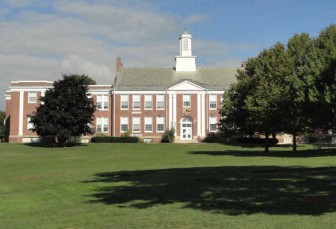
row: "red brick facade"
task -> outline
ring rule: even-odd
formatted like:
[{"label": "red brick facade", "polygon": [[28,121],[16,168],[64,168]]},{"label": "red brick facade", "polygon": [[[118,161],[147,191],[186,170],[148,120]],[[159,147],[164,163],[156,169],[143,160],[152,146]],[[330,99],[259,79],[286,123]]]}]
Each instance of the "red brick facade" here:
[{"label": "red brick facade", "polygon": [[[148,141],[159,142],[164,131],[173,127],[175,128],[177,141],[184,141],[181,138],[181,120],[186,116],[192,123],[191,130],[192,138],[186,140],[196,141],[196,139],[205,137],[209,131],[209,117],[215,117],[219,121],[218,109],[221,101],[222,91],[210,92],[217,95],[217,104],[215,109],[209,109],[209,94],[202,90],[198,91],[140,91],[117,91],[108,85],[91,85],[90,92],[95,103],[97,103],[99,97],[107,103],[107,107],[102,107],[97,109],[94,115],[93,127],[96,131],[96,134],[110,136],[119,136],[125,133],[121,129],[121,118],[127,119],[129,134],[137,136]],[[39,97],[44,95],[45,90],[51,87],[52,83],[43,81],[39,82],[20,81],[12,83],[10,89],[6,95],[6,105],[7,123],[9,130],[9,142],[30,142],[36,140],[37,136],[29,128],[29,117],[36,109],[39,104]],[[121,109],[121,95],[128,97],[128,109]],[[157,108],[157,95],[163,95],[164,99],[162,108]],[[133,108],[133,98],[140,96],[140,108]],[[183,95],[190,96],[190,106],[185,107],[183,103]],[[152,104],[151,108],[145,108],[146,101],[145,100],[146,94],[151,100]],[[140,131],[134,131],[133,127],[137,127],[133,121],[139,121],[140,118]],[[29,95],[34,95],[36,92],[36,101],[32,97],[30,102]],[[158,125],[157,120],[163,120],[163,125]],[[152,121],[146,125],[145,120]],[[98,120],[102,125],[98,127]],[[198,107],[201,103],[203,108]],[[107,127],[103,124],[107,122]],[[202,95],[204,102],[202,104]]]}]

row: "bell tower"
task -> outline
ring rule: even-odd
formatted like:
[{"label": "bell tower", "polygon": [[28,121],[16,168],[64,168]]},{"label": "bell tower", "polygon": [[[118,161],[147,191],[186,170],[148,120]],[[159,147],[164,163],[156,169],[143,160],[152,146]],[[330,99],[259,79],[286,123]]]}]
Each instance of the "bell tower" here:
[{"label": "bell tower", "polygon": [[180,50],[179,56],[175,56],[176,66],[176,71],[186,71],[184,72],[192,71],[196,71],[196,56],[192,56],[192,37],[190,33],[185,28],[184,32],[179,36]]}]

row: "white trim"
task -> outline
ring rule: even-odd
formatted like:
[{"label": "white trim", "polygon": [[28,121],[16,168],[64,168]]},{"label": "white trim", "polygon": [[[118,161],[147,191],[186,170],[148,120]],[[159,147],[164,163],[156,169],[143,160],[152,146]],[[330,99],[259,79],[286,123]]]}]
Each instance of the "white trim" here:
[{"label": "white trim", "polygon": [[116,130],[115,121],[116,118],[115,113],[116,108],[115,103],[115,96],[114,91],[115,90],[111,91],[111,93],[113,96],[113,117],[111,117],[113,121],[113,127],[111,127],[112,136],[115,136],[115,128]]},{"label": "white trim", "polygon": [[173,102],[173,95],[171,94],[169,94],[169,105],[168,109],[169,115],[168,119],[169,127],[172,128],[173,128],[173,109],[174,111]]},{"label": "white trim", "polygon": [[93,95],[107,95],[111,94],[111,90],[88,90],[88,94],[89,93]]},{"label": "white trim", "polygon": [[205,94],[202,94],[201,97],[201,107],[202,121],[201,119],[202,125],[201,132],[201,136],[205,136],[205,126],[206,128],[205,121],[205,108],[206,110],[205,104],[206,106],[205,99]]},{"label": "white trim", "polygon": [[46,86],[40,87],[31,87],[27,86],[29,87],[23,87],[11,88],[10,92],[16,92],[25,91],[23,92],[31,91],[35,91],[40,92],[44,90],[44,91],[53,87],[44,87]]},{"label": "white trim", "polygon": [[36,82],[45,83],[49,83],[53,84],[54,82],[55,81],[50,81],[36,80],[22,80],[24,81],[18,80],[20,81],[11,81],[11,85],[13,83],[17,83],[15,84],[20,83],[38,83]]},{"label": "white trim", "polygon": [[22,91],[20,91],[20,95],[19,108],[19,131],[18,135],[21,136],[23,136],[23,120],[24,116],[23,118],[24,110],[24,92]]},{"label": "white trim", "polygon": [[[174,129],[176,130],[177,120],[177,114],[176,103],[177,99],[176,98],[176,94],[173,94],[173,128],[176,128]],[[175,131],[175,133],[177,132]]]},{"label": "white trim", "polygon": [[197,134],[198,136],[202,136],[201,127],[201,119],[202,121],[201,116],[202,118],[201,109],[201,94],[198,94],[197,97]]},{"label": "white trim", "polygon": [[184,88],[180,88],[184,86],[190,86],[195,88],[191,89],[188,89],[186,90],[193,91],[199,91],[204,90],[206,89],[198,85],[187,80],[184,81],[174,85],[169,88],[168,89],[168,90],[173,91],[185,91],[186,89]]},{"label": "white trim", "polygon": [[138,91],[133,91],[125,90],[121,90],[119,91],[115,91],[115,94],[131,94],[129,95],[136,94],[165,94],[166,92],[165,90],[155,91],[144,91],[146,90]]}]

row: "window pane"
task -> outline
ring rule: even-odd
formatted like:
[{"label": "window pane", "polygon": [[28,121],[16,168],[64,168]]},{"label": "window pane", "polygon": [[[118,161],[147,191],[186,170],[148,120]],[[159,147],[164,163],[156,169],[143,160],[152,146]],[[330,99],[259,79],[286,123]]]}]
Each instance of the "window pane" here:
[{"label": "window pane", "polygon": [[28,92],[28,102],[31,103],[35,103],[37,100],[37,92]]},{"label": "window pane", "polygon": [[209,95],[209,107],[213,109],[215,109],[217,106],[217,95]]},{"label": "window pane", "polygon": [[128,109],[129,105],[128,104],[128,95],[121,95],[121,108],[124,109]]},{"label": "window pane", "polygon": [[128,124],[121,124],[121,131],[126,132],[128,131]]},{"label": "window pane", "polygon": [[146,124],[145,127],[145,131],[148,132],[152,132],[152,124]]},{"label": "window pane", "polygon": [[141,127],[140,122],[140,117],[133,117],[132,122],[133,120],[133,126],[132,130],[135,132],[139,132]]},{"label": "window pane", "polygon": [[164,131],[164,117],[157,117],[157,131],[160,132]]},{"label": "window pane", "polygon": [[164,107],[164,95],[160,94],[156,96],[158,97],[157,98],[156,105],[157,109],[163,109]]},{"label": "window pane", "polygon": [[183,107],[190,107],[191,103],[190,102],[190,95],[183,95]]},{"label": "window pane", "polygon": [[157,127],[157,131],[164,131],[164,124],[158,124]]},{"label": "window pane", "polygon": [[145,108],[149,109],[152,108],[152,95],[145,95]]},{"label": "window pane", "polygon": [[210,117],[209,120],[209,129],[212,133],[213,132],[217,131],[217,118],[215,117]]},{"label": "window pane", "polygon": [[140,109],[140,95],[133,95],[133,108],[136,109]]}]

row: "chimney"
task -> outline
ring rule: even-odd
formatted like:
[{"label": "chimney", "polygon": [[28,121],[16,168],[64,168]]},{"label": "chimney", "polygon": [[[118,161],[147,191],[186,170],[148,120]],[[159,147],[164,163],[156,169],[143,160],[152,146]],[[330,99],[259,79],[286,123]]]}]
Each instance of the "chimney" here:
[{"label": "chimney", "polygon": [[122,70],[123,66],[122,61],[121,63],[121,59],[122,58],[118,57],[116,59],[116,65],[115,70],[116,68],[116,74],[117,74]]}]

